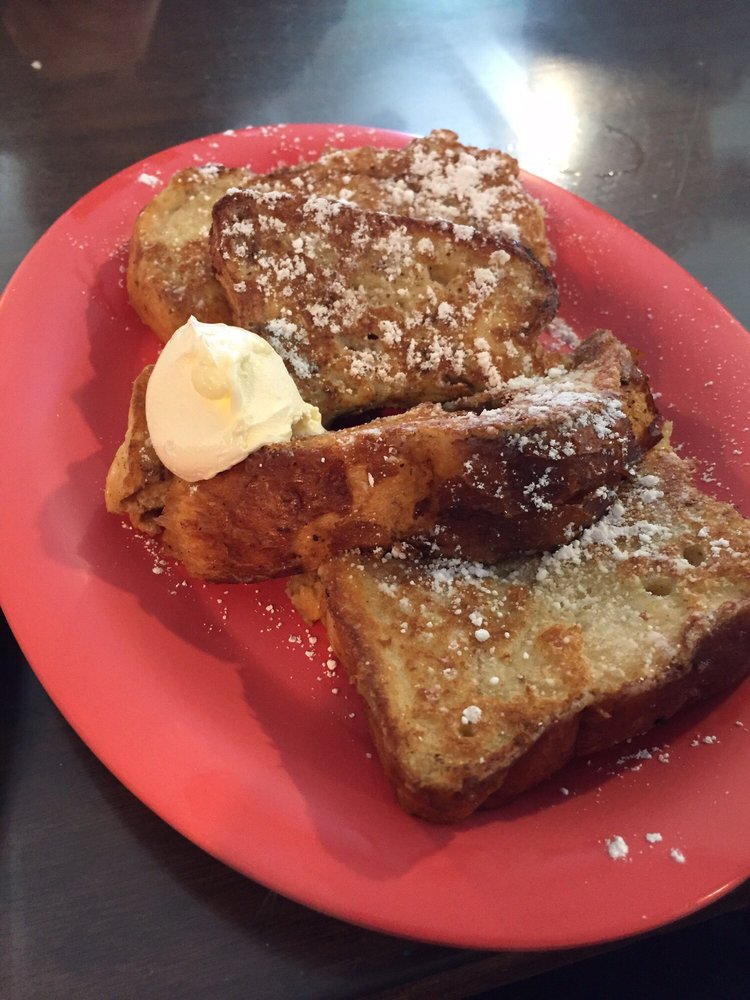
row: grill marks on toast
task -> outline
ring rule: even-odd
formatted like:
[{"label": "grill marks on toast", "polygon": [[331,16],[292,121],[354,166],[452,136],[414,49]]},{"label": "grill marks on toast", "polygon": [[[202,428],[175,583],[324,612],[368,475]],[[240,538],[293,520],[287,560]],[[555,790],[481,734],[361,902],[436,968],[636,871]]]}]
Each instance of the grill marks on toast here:
[{"label": "grill marks on toast", "polygon": [[521,551],[545,549],[567,541],[608,509],[615,489],[630,466],[659,435],[658,420],[646,381],[627,349],[608,332],[598,332],[573,358],[574,367],[531,378],[520,377],[495,398],[455,404],[450,412],[438,404],[423,404],[402,415],[382,418],[365,425],[260,449],[241,463],[209,480],[191,485],[167,474],[152,488],[154,454],[149,450],[142,402],[147,374],[136,382],[129,431],[108,479],[108,509],[129,513],[136,527],[162,527],[164,542],[193,576],[214,580],[248,581],[314,569],[324,560],[347,549],[390,545],[393,541],[420,538],[432,548],[487,562]]},{"label": "grill marks on toast", "polygon": [[588,753],[646,731],[687,704],[736,683],[750,669],[750,524],[731,507],[703,495],[692,486],[692,468],[662,444],[646,455],[608,514],[558,551],[509,561],[493,567],[457,560],[427,559],[401,546],[382,555],[348,553],[321,566],[317,580],[292,579],[289,589],[307,615],[322,613],[334,649],[364,699],[374,741],[401,805],[425,819],[446,822],[463,818],[485,803],[494,805],[541,781],[577,753]]},{"label": "grill marks on toast", "polygon": [[263,335],[285,360],[304,398],[318,406],[326,423],[341,414],[389,406],[409,407],[419,402],[455,399],[483,389],[497,390],[506,378],[543,369],[535,336],[553,316],[558,303],[555,285],[546,269],[520,244],[466,227],[363,211],[343,202],[312,195],[250,190],[228,194],[215,207],[211,240],[213,265],[229,300],[236,323]]}]

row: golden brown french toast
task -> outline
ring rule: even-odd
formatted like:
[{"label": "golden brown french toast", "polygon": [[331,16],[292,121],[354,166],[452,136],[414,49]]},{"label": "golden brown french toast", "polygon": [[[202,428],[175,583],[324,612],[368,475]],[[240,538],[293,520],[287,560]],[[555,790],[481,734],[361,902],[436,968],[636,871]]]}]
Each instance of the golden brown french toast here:
[{"label": "golden brown french toast", "polygon": [[156,520],[163,507],[166,493],[172,474],[161,462],[153,448],[147,423],[145,402],[148,379],[153,368],[150,364],[139,374],[133,385],[129,406],[127,430],[123,441],[117,451],[107,474],[105,485],[105,505],[108,511],[128,515],[134,527],[148,535],[160,534],[161,529]]},{"label": "golden brown french toast", "polygon": [[230,310],[223,292],[213,275],[208,246],[212,207],[230,188],[246,186],[255,176],[246,168],[231,169],[213,165],[180,170],[139,214],[130,243],[127,277],[128,298],[141,319],[165,342],[192,315],[203,322],[230,322]]},{"label": "golden brown french toast", "polygon": [[410,812],[437,823],[461,820],[482,805],[497,805],[546,778],[575,755],[589,753],[645,732],[686,705],[735,684],[750,670],[750,524],[731,507],[699,492],[692,484],[692,468],[662,443],[646,454],[607,515],[573,541],[550,553],[507,561],[493,567],[465,561],[424,557],[402,545],[379,554],[349,553],[323,564],[316,575],[291,578],[288,589],[307,618],[323,617],[333,649],[364,699],[374,742],[400,804]]},{"label": "golden brown french toast", "polygon": [[192,315],[205,322],[230,322],[230,311],[223,292],[212,273],[207,244],[211,207],[232,187],[258,186],[262,190],[302,191],[347,200],[368,210],[421,218],[437,218],[485,229],[494,234],[517,240],[530,247],[543,264],[550,263],[542,208],[520,183],[517,161],[502,152],[461,145],[453,132],[440,129],[397,150],[365,147],[328,153],[316,161],[258,176],[248,169],[214,165],[178,171],[139,215],[131,241],[127,280],[130,300],[139,316],[164,342]]},{"label": "golden brown french toast", "polygon": [[109,511],[129,514],[135,526],[149,532],[162,530],[165,546],[193,576],[210,580],[249,581],[313,569],[333,555],[354,547],[371,548],[401,539],[420,539],[434,548],[487,562],[521,551],[545,549],[568,540],[608,509],[614,490],[631,465],[659,436],[658,418],[646,381],[626,349],[611,333],[598,331],[576,351],[570,369],[561,367],[544,376],[521,377],[492,398],[474,397],[453,405],[423,404],[405,413],[377,419],[363,425],[259,449],[242,462],[210,479],[191,484],[165,473],[147,439],[143,401],[148,370],[135,383],[128,434],[115,459],[106,485]]},{"label": "golden brown french toast", "polygon": [[330,151],[318,160],[259,178],[261,184],[267,180],[275,189],[303,191],[349,201],[366,210],[425,219],[440,219],[486,230],[492,234],[518,241],[529,247],[543,264],[548,265],[550,261],[542,206],[527,191],[520,180],[518,163],[514,158],[498,150],[462,145],[453,131],[435,130],[426,136],[417,138],[401,149],[367,147]]},{"label": "golden brown french toast", "polygon": [[508,377],[540,371],[544,364],[536,336],[556,312],[558,297],[550,273],[521,244],[464,226],[364,211],[347,203],[315,195],[263,192],[254,187],[227,194],[215,207],[210,243],[214,268],[228,298],[235,324],[261,334],[284,359],[304,399],[320,409],[325,424],[346,413],[453,399],[488,389],[495,392]]}]

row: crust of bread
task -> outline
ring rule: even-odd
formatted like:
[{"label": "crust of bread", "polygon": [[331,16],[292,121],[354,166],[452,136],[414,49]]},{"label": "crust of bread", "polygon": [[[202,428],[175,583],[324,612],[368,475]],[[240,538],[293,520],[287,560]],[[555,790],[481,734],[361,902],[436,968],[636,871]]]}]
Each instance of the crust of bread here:
[{"label": "crust of bread", "polygon": [[373,739],[399,803],[411,813],[436,822],[455,822],[482,807],[502,804],[556,772],[575,755],[591,753],[640,734],[694,702],[736,685],[750,671],[750,525],[730,506],[703,495],[691,484],[691,469],[663,444],[645,455],[634,478],[622,487],[618,506],[574,542],[553,553],[514,560],[483,571],[467,563],[393,558],[393,554],[342,556],[321,566],[317,576],[297,579],[291,597],[302,611],[323,617],[333,649],[363,697]]},{"label": "crust of bread", "polygon": [[147,385],[153,366],[147,366],[136,379],[133,386],[129,408],[127,430],[123,441],[116,453],[107,475],[105,485],[105,506],[110,513],[127,514],[135,527],[147,534],[156,535],[162,531],[156,520],[161,510],[166,489],[172,475],[162,464],[153,448],[145,418],[145,398]]}]

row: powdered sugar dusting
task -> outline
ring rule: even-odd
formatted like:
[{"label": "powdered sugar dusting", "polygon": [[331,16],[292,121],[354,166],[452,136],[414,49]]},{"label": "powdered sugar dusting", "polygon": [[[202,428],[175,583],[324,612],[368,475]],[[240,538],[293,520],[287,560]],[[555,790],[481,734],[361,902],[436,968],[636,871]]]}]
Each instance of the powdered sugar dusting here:
[{"label": "powdered sugar dusting", "polygon": [[145,172],[141,172],[137,178],[138,182],[152,188],[158,187],[161,182],[160,178],[156,175]]},{"label": "powdered sugar dusting", "polygon": [[607,851],[611,859],[616,860],[626,860],[629,854],[629,846],[622,836],[617,835],[607,839],[606,842]]},{"label": "powdered sugar dusting", "polygon": [[[539,365],[526,334],[510,335],[503,326],[518,310],[531,309],[546,293],[544,283],[526,286],[518,273],[510,282],[507,277],[512,255],[468,226],[421,222],[410,223],[382,213],[365,213],[341,201],[314,193],[298,193],[254,185],[236,193],[222,216],[218,249],[236,297],[239,322],[252,329],[265,324],[266,334],[299,379],[307,382],[301,391],[315,394],[322,372],[328,392],[335,395],[339,409],[411,402],[413,396],[447,398],[481,389],[498,390],[508,377],[531,372]],[[511,266],[533,273],[525,258],[517,258]],[[416,384],[409,379],[410,372],[421,376]]]}]

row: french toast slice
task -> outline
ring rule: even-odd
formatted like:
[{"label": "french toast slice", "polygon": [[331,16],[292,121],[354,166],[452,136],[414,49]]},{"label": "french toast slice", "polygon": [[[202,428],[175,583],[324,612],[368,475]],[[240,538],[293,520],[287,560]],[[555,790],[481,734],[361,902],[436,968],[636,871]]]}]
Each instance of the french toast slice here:
[{"label": "french toast slice", "polygon": [[363,209],[423,219],[440,219],[485,230],[492,234],[521,242],[544,264],[549,266],[550,258],[542,206],[524,187],[521,181],[518,162],[511,156],[496,149],[482,149],[461,144],[456,133],[443,129],[415,139],[401,149],[362,147],[328,152],[317,161],[300,165],[259,178],[261,184],[268,182],[276,189],[302,191],[349,201]]},{"label": "french toast slice", "polygon": [[288,590],[307,619],[323,617],[333,650],[363,698],[374,742],[399,802],[409,812],[436,823],[461,820],[483,805],[498,805],[541,781],[578,754],[588,754],[642,733],[688,704],[735,685],[750,670],[750,524],[733,507],[702,494],[692,485],[692,468],[662,443],[646,454],[607,515],[576,539],[553,552],[507,561],[492,567],[466,561],[424,557],[402,545],[378,554],[348,553],[323,564],[315,575],[291,578]]},{"label": "french toast slice", "polygon": [[244,186],[252,182],[254,174],[246,168],[231,169],[216,165],[184,169],[173,175],[166,187],[151,200],[139,214],[130,242],[127,275],[127,288],[130,301],[140,318],[164,342],[192,315],[204,322],[231,322],[230,310],[222,289],[214,277],[209,253],[208,240],[213,204],[231,188]]},{"label": "french toast slice", "polygon": [[529,247],[543,264],[550,264],[542,206],[522,187],[517,161],[501,151],[461,145],[455,133],[438,129],[398,150],[366,147],[330,152],[313,162],[280,169],[265,175],[256,175],[249,169],[212,165],[178,171],[140,214],[131,239],[127,279],[129,299],[142,320],[165,342],[192,315],[205,322],[230,322],[230,311],[222,289],[212,273],[207,243],[211,208],[231,187],[257,186],[262,190],[302,191],[347,200],[367,210],[417,217],[436,218],[487,229],[490,233],[517,240]]},{"label": "french toast slice", "polygon": [[365,211],[347,203],[314,195],[261,191],[254,187],[227,194],[214,208],[211,241],[213,267],[230,303],[235,324],[263,335],[284,359],[304,399],[319,408],[326,426],[342,414],[449,400],[488,389],[497,390],[510,377],[542,370],[544,361],[536,336],[555,314],[559,298],[551,275],[522,244],[467,227]]},{"label": "french toast slice", "polygon": [[242,462],[210,479],[192,484],[158,470],[160,464],[146,436],[144,401],[148,370],[135,383],[128,432],[108,476],[106,496],[109,511],[128,514],[136,527],[148,532],[162,531],[165,546],[193,576],[214,581],[251,581],[314,569],[333,555],[354,547],[371,548],[402,539],[418,539],[432,548],[489,562],[519,551],[546,549],[569,539],[607,510],[614,490],[631,465],[659,436],[659,421],[647,382],[626,348],[609,332],[596,332],[574,354],[570,368],[561,367],[544,376],[520,377],[493,398],[477,397],[449,405],[423,404],[405,413],[374,420],[366,424],[259,449]]}]

